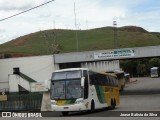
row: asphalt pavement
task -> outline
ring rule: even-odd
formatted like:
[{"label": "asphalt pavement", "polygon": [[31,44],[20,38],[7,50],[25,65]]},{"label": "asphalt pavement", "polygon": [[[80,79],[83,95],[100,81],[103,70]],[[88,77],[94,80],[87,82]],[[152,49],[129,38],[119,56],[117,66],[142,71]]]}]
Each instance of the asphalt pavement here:
[{"label": "asphalt pavement", "polygon": [[145,77],[143,78],[131,78],[131,82],[126,84],[126,85],[123,92],[122,91],[121,95],[145,95],[156,94],[160,94],[160,78],[155,78]]},{"label": "asphalt pavement", "polygon": [[[160,120],[160,78],[132,78],[131,82],[126,84],[126,85],[123,92],[121,93],[120,100],[120,104],[116,109],[112,110],[106,109],[98,110],[93,113],[81,112],[83,113],[72,113],[68,116],[64,117],[62,116],[61,112],[51,112],[48,114],[53,114],[51,115],[55,117],[51,117],[35,118],[33,119],[38,119],[42,120],[44,119],[49,120],[53,119],[51,120],[83,120],[81,119],[90,120],[134,120],[151,120],[149,119],[156,120]],[[159,117],[154,116],[154,117],[149,116],[149,117],[144,116],[140,117],[121,117],[120,114],[123,113],[127,113],[125,112],[130,113],[134,112],[143,113],[145,112],[150,113],[154,113],[154,114],[158,113],[159,115]],[[22,120],[29,119],[30,118],[23,118],[24,119]],[[17,118],[12,118],[15,119],[17,120]],[[109,115],[108,116],[108,117],[105,116]],[[118,117],[116,116],[119,115]],[[18,118],[21,119],[22,119],[22,118]]]}]

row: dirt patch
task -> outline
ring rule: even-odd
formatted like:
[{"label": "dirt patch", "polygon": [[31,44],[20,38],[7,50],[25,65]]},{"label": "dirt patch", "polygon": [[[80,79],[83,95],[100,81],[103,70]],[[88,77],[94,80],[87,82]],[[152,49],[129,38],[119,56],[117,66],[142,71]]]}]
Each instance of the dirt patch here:
[{"label": "dirt patch", "polygon": [[0,59],[7,58],[13,58],[24,57],[35,56],[39,56],[37,54],[33,54],[25,53],[15,53],[11,52],[7,52],[5,53],[0,53]]},{"label": "dirt patch", "polygon": [[31,34],[20,37],[15,39],[12,45],[15,46],[22,44],[24,44],[24,42],[32,38],[32,36],[36,33],[31,33]]},{"label": "dirt patch", "polygon": [[125,27],[120,27],[119,30],[130,32],[144,32],[144,33],[148,32],[148,31],[140,27],[134,26],[123,26]]}]

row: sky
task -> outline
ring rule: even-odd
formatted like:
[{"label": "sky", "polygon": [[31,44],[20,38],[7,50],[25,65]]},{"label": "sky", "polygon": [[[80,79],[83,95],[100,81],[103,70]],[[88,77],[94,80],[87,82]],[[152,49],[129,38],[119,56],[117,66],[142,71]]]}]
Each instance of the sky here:
[{"label": "sky", "polygon": [[[56,0],[38,8],[25,13],[0,22],[0,44],[4,43],[11,40],[21,36],[39,31],[50,29],[79,29],[83,30],[90,29],[107,26],[113,26],[113,21],[117,21],[117,27],[126,26],[138,26],[143,28],[150,32],[160,32],[160,0]],[[51,0],[0,0],[0,20],[13,15],[24,11],[44,3]],[[75,22],[75,12],[76,14],[76,25]]]}]

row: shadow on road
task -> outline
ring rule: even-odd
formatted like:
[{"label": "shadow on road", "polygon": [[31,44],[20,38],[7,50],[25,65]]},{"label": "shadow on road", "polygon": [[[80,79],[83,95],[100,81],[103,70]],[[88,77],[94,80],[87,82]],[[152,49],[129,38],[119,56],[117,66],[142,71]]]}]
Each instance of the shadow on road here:
[{"label": "shadow on road", "polygon": [[[96,116],[94,117],[99,117],[94,114],[101,113],[108,111],[114,111],[109,108],[102,108],[104,109],[100,109],[93,111],[95,112],[82,111],[84,112],[70,112],[68,116],[68,117],[72,117],[70,116],[75,117],[76,116],[80,117],[83,116],[92,117]],[[117,109],[116,107],[115,109]],[[102,116],[101,115],[101,117],[102,117]]]},{"label": "shadow on road", "polygon": [[124,95],[147,95],[156,94],[160,94],[160,89],[155,89],[149,90],[145,89],[147,90],[125,90],[119,94]]},{"label": "shadow on road", "polygon": [[132,80],[128,83],[126,83],[126,85],[124,89],[125,90],[120,93],[122,95],[147,95],[156,94],[160,94],[160,78],[152,78],[148,77],[144,77],[142,78],[132,78]]}]

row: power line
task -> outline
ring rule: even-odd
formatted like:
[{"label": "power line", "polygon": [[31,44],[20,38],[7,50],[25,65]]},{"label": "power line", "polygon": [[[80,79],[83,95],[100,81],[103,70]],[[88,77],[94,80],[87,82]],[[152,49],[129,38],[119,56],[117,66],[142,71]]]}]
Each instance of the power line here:
[{"label": "power line", "polygon": [[19,15],[27,12],[42,6],[54,1],[55,0],[50,0],[52,1],[49,1],[34,7],[29,9],[16,14],[10,16],[2,19],[0,19],[0,21],[3,21],[11,18]]}]

